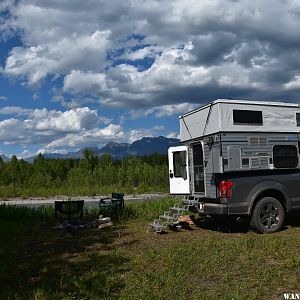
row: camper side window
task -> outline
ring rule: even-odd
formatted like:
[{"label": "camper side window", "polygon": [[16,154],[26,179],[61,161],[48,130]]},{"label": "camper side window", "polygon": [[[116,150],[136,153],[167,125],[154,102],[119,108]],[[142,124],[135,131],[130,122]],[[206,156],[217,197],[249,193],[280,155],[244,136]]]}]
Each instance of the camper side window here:
[{"label": "camper side window", "polygon": [[274,167],[277,168],[293,168],[297,167],[298,163],[298,160],[297,147],[293,145],[274,145],[273,150],[273,159]]},{"label": "camper side window", "polygon": [[186,155],[185,151],[181,151],[179,152],[174,152],[173,155],[173,163],[174,177],[184,177],[185,174],[184,173],[186,165]]},{"label": "camper side window", "polygon": [[263,120],[262,111],[242,110],[233,110],[233,124],[236,125],[263,125]]}]

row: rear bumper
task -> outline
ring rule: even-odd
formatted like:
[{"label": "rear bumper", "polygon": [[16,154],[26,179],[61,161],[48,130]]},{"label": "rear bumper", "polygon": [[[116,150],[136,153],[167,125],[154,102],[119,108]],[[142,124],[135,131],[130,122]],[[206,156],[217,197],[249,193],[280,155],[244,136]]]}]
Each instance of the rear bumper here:
[{"label": "rear bumper", "polygon": [[228,213],[228,205],[226,204],[205,203],[200,203],[200,205],[199,212],[204,214],[207,215],[227,215]]},{"label": "rear bumper", "polygon": [[195,206],[199,213],[201,213],[207,215],[240,215],[242,216],[249,215],[250,211],[250,207],[251,203],[247,201],[241,202],[236,202],[228,201],[228,199],[222,198],[213,198],[201,197],[193,195],[192,194],[189,198],[190,200],[194,200],[199,205],[195,205]]}]

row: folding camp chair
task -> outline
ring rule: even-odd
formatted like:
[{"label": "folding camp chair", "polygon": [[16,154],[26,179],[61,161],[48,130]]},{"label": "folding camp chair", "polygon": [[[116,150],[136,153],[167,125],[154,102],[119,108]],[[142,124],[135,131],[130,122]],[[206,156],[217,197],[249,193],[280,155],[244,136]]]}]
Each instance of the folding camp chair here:
[{"label": "folding camp chair", "polygon": [[74,227],[82,224],[83,222],[83,212],[84,200],[80,200],[76,201],[55,201],[55,218],[59,221],[60,221],[62,225],[64,230],[61,235],[60,239],[66,235],[68,233],[75,235],[74,228]]},{"label": "folding camp chair", "polygon": [[120,213],[124,208],[125,206],[124,203],[124,194],[122,193],[117,193],[113,192],[111,197],[105,198],[101,198],[99,202],[99,206],[100,214],[104,213],[104,214],[108,215],[115,214],[117,213],[118,217]]}]

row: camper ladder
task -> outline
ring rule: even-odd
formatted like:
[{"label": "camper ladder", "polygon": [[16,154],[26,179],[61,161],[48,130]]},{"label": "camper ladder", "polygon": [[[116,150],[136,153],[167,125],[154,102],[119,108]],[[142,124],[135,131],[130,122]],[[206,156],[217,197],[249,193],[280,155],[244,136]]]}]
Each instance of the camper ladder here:
[{"label": "camper ladder", "polygon": [[178,221],[179,216],[181,216],[193,208],[196,208],[197,206],[198,201],[193,199],[185,198],[186,199],[182,200],[181,206],[177,205],[175,205],[166,211],[151,223],[150,223],[148,227],[148,231],[152,231],[158,233],[160,233],[164,231],[169,227],[174,227],[178,229],[181,229],[181,225]]}]

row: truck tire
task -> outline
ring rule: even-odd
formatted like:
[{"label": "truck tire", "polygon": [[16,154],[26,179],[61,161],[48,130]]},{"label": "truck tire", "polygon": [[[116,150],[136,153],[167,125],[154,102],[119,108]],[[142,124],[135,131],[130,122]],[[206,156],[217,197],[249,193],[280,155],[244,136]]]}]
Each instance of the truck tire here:
[{"label": "truck tire", "polygon": [[278,231],[282,226],[284,221],[285,213],[282,205],[276,198],[270,197],[264,197],[257,202],[253,210],[250,223],[251,227],[261,233],[272,233]]}]

